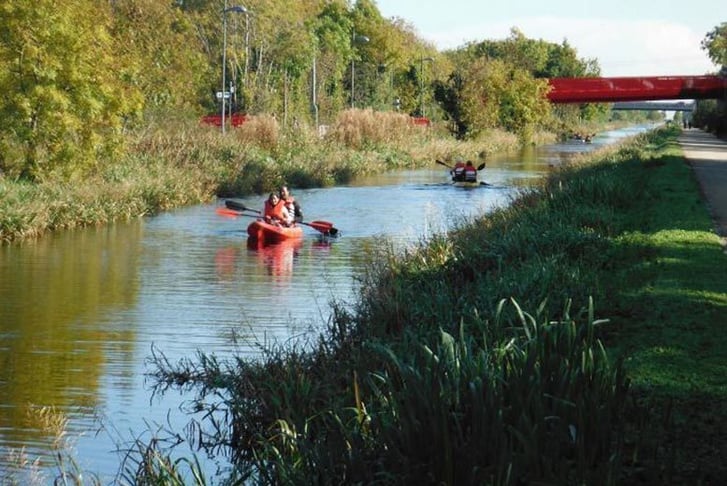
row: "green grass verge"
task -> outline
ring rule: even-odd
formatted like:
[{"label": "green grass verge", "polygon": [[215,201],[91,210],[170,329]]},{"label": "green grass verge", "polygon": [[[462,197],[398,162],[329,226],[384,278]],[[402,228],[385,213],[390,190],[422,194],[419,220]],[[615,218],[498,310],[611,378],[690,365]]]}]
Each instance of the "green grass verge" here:
[{"label": "green grass verge", "polygon": [[[621,326],[622,335],[615,344],[628,355],[627,365],[635,384],[656,387],[667,395],[687,397],[697,394],[708,394],[721,399],[727,398],[727,336],[725,332],[727,309],[727,260],[708,214],[699,196],[698,186],[678,147],[672,139],[643,165],[650,174],[644,195],[630,213],[627,222],[628,230],[616,240],[623,245],[624,264],[629,266],[623,273],[623,310],[638,310]],[[649,258],[640,258],[635,248],[649,249]]]}]

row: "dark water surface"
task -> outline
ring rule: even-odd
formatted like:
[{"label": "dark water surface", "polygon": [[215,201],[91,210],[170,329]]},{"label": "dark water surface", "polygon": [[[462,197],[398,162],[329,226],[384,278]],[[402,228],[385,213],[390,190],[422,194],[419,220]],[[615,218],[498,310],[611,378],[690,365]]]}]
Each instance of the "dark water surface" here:
[{"label": "dark water surface", "polygon": [[[507,203],[519,188],[537,179],[569,157],[645,130],[645,126],[601,134],[589,145],[577,141],[526,150],[520,154],[492,156],[480,177],[492,185],[471,190],[450,186],[445,168],[434,164],[430,170],[398,171],[365,179],[344,187],[292,191],[303,207],[306,220],[332,221],[342,236],[328,241],[310,227],[302,241],[258,249],[247,247],[245,229],[251,218],[227,219],[215,213],[216,204],[191,207],[128,223],[51,235],[39,241],[0,247],[0,485],[12,476],[11,465],[40,458],[53,469],[49,453],[54,436],[31,410],[48,406],[69,420],[66,428],[72,454],[82,470],[99,475],[102,484],[112,483],[122,456],[115,450],[128,447],[136,437],[146,441],[166,421],[179,428],[187,421],[178,406],[191,397],[171,393],[163,397],[152,397],[145,376],[150,370],[148,360],[154,349],[175,363],[182,358],[193,358],[198,350],[224,358],[236,355],[257,356],[257,343],[288,342],[325,328],[330,312],[330,299],[353,302],[356,277],[365,263],[365,252],[385,243],[400,248],[447,230],[456,222]],[[242,199],[249,208],[261,207],[262,197]]]}]

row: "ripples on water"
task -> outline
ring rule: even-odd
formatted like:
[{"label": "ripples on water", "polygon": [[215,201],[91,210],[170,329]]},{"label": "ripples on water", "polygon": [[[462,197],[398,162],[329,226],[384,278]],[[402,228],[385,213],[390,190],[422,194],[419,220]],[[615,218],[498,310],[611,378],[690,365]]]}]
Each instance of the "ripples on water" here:
[{"label": "ripples on water", "polygon": [[[310,227],[302,241],[263,248],[247,248],[245,229],[251,218],[227,219],[215,214],[215,204],[186,208],[131,223],[54,235],[37,242],[0,247],[0,481],[10,451],[23,446],[31,459],[46,454],[52,437],[26,416],[27,405],[55,407],[69,416],[69,436],[75,439],[75,455],[82,468],[112,478],[120,464],[114,448],[137,437],[149,439],[148,424],[162,424],[169,420],[179,431],[187,418],[176,409],[188,397],[175,394],[150,399],[149,387],[144,378],[153,348],[174,363],[199,351],[225,358],[236,354],[257,357],[259,343],[292,342],[326,328],[331,298],[351,304],[355,297],[356,276],[364,267],[368,250],[384,244],[400,248],[414,244],[475,215],[507,203],[517,188],[539,178],[571,156],[636,132],[632,130],[602,134],[589,146],[576,142],[535,149],[516,156],[494,156],[481,176],[492,186],[473,189],[456,188],[447,183],[447,171],[438,165],[429,170],[399,171],[367,178],[345,187],[294,191],[308,220],[327,220],[340,230],[341,238],[325,239]],[[242,199],[246,207],[261,207],[262,197]]]}]

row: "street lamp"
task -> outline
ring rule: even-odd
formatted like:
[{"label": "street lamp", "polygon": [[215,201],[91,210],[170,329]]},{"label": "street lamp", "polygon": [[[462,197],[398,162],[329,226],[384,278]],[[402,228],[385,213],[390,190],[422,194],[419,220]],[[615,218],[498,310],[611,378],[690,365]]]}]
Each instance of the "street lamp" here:
[{"label": "street lamp", "polygon": [[226,97],[228,93],[226,85],[226,49],[227,23],[226,16],[228,12],[241,13],[247,14],[247,9],[243,6],[239,6],[227,7],[227,3],[225,0],[225,6],[222,13],[223,21],[223,34],[222,79],[222,88],[221,95],[222,99],[221,108],[221,130],[224,135],[225,131],[225,111]]},{"label": "street lamp", "polygon": [[421,117],[425,117],[424,108],[424,61],[432,62],[435,60],[431,57],[426,57],[426,58],[422,55],[420,58],[420,76],[419,74],[420,82],[420,100],[419,113]]},{"label": "street lamp", "polygon": [[[354,103],[355,83],[355,56],[352,56],[351,65],[351,108],[354,108],[355,102]],[[369,42],[369,38],[365,36],[356,34],[355,31],[352,31],[352,47],[357,43],[365,44]]]}]

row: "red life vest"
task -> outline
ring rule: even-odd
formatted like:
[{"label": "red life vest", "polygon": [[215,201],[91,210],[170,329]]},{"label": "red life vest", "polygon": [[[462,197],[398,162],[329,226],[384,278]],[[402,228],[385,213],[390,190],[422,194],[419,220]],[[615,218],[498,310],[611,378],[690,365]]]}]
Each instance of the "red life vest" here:
[{"label": "red life vest", "polygon": [[288,214],[287,209],[285,204],[281,199],[274,207],[269,200],[265,200],[264,217],[270,218],[274,221],[282,222],[283,223],[288,224]]},{"label": "red life vest", "polygon": [[465,164],[460,161],[456,163],[452,172],[453,179],[456,181],[464,180],[465,170]]},{"label": "red life vest", "polygon": [[468,182],[475,182],[477,179],[477,171],[475,167],[471,165],[467,165],[464,169],[464,180]]}]

